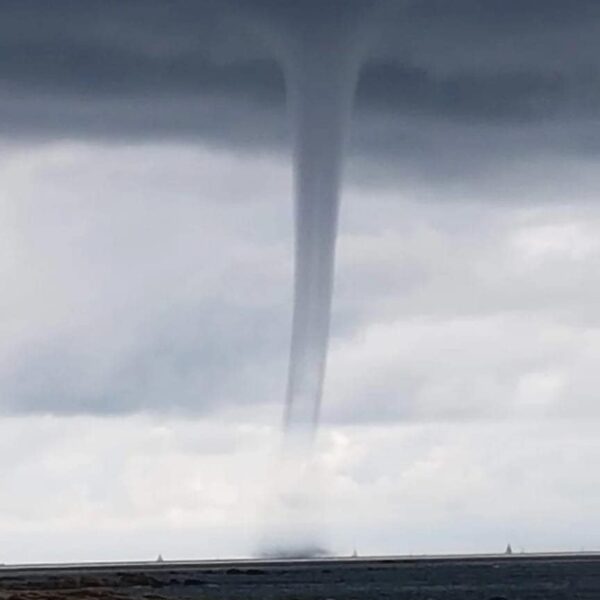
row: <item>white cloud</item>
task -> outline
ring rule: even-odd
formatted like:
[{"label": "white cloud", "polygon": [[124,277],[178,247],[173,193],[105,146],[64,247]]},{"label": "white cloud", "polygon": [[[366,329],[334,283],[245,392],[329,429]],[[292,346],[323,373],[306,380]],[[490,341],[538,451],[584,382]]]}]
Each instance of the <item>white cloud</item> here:
[{"label": "white cloud", "polygon": [[[531,411],[538,417],[549,416],[557,411],[578,415],[584,407],[575,405],[568,388],[582,375],[575,370],[581,365],[587,344],[580,330],[570,328],[549,320],[507,314],[469,318],[411,318],[371,325],[359,331],[354,338],[339,340],[332,348],[326,396],[333,401],[326,406],[325,414],[331,418],[343,420],[382,419],[461,419],[499,417],[515,417]],[[599,416],[598,408],[589,404],[584,411]]]},{"label": "white cloud", "polygon": [[597,231],[587,223],[567,223],[535,225],[530,227],[525,226],[515,234],[514,239],[515,250],[520,258],[537,265],[545,260],[560,259],[575,261],[581,261],[600,252],[600,243],[595,235]]},{"label": "white cloud", "polygon": [[[362,553],[501,550],[508,541],[527,550],[564,549],[598,546],[597,508],[599,489],[587,466],[599,461],[595,424],[569,421],[548,423],[445,423],[323,428],[308,478],[289,478],[284,488],[275,484],[280,443],[279,429],[239,415],[224,420],[132,417],[113,418],[8,417],[0,421],[2,474],[0,521],[4,536],[0,559],[14,561],[154,558],[160,551],[169,558],[252,555],[260,546],[261,539],[281,539],[282,532],[290,533],[286,517],[320,531],[318,541],[334,552],[350,553],[355,545]],[[15,443],[23,449],[15,457]]]},{"label": "white cloud", "polygon": [[[253,360],[269,360],[263,353],[273,353],[273,346],[286,344],[285,320],[291,295],[291,206],[284,200],[289,195],[287,166],[260,155],[242,158],[201,148],[182,146],[93,146],[59,142],[7,153],[0,168],[5,183],[1,207],[9,217],[1,224],[7,259],[0,276],[4,293],[1,300],[0,385],[3,405],[10,410],[28,409],[113,411],[165,404],[167,397],[176,396],[175,405],[202,406],[215,404],[208,394],[228,397],[230,391],[215,388],[232,359],[240,376]],[[269,395],[270,385],[257,370],[245,388],[257,388],[257,394]]]},{"label": "white cloud", "polygon": [[[5,411],[90,412],[216,410],[235,404],[278,404],[284,390],[291,294],[292,215],[289,165],[284,159],[266,155],[233,154],[190,145],[98,145],[60,142],[32,146],[6,146],[0,168],[5,183],[1,204],[3,242],[0,362],[0,388]],[[324,414],[335,420],[425,419],[596,413],[594,356],[600,289],[591,276],[600,266],[600,211],[587,201],[594,179],[579,180],[580,202],[569,196],[546,205],[536,177],[521,193],[528,203],[497,204],[482,186],[480,202],[460,202],[450,190],[444,202],[424,199],[422,188],[400,185],[397,190],[350,186],[343,202],[334,316],[334,331]]]},{"label": "white cloud", "polygon": [[4,534],[0,561],[134,558],[248,555],[266,541],[299,534],[289,522],[300,523],[333,551],[350,553],[355,544],[361,553],[499,550],[509,541],[527,550],[596,547],[598,483],[588,467],[598,462],[598,328],[600,211],[589,199],[596,182],[581,183],[581,198],[557,194],[549,204],[534,183],[504,205],[482,182],[478,201],[461,202],[454,191],[410,183],[397,189],[350,185],[343,202],[332,344],[318,452],[299,479],[281,483],[277,467],[291,310],[292,214],[289,165],[283,157],[229,153],[185,145],[110,146],[58,142],[41,146],[6,146],[1,162],[0,351],[0,524]]}]

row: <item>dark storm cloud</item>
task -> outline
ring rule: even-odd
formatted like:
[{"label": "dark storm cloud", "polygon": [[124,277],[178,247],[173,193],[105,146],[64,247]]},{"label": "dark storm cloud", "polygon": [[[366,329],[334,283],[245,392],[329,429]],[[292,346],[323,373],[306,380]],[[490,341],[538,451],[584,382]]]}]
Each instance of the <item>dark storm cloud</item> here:
[{"label": "dark storm cloud", "polygon": [[[0,6],[0,118],[4,134],[17,136],[202,137],[215,143],[269,146],[286,136],[284,79],[269,46],[268,35],[257,34],[256,22],[262,22],[262,32],[282,21],[301,28],[305,14],[324,12],[323,2],[138,2],[76,2],[61,0],[50,3],[30,0],[5,2]],[[402,121],[419,118],[422,130],[441,122],[475,124],[515,123],[521,125],[543,121],[596,119],[599,110],[600,80],[597,57],[600,49],[600,7],[591,1],[447,2],[427,0],[418,2],[393,2],[385,4],[371,44],[371,57],[363,69],[357,95],[357,151],[373,127],[372,118],[385,118],[391,125],[378,132],[379,149],[385,153],[399,151],[410,141]],[[334,1],[322,18],[336,11]],[[368,142],[361,151],[370,152]]]},{"label": "dark storm cloud", "polygon": [[[549,117],[564,108],[571,97],[577,100],[591,88],[600,88],[595,77],[590,81],[571,81],[559,73],[516,71],[476,74],[465,72],[449,77],[434,77],[426,69],[389,63],[375,63],[365,70],[359,90],[358,106],[367,110],[393,113],[398,112],[426,115],[447,119],[481,121],[511,120],[524,121]],[[579,110],[596,108],[578,101]]]},{"label": "dark storm cloud", "polygon": [[[280,72],[251,38],[245,39],[246,31],[227,19],[216,3],[94,2],[79,3],[63,1],[52,3],[30,2],[5,2],[0,9],[0,116],[5,134],[33,136],[185,137],[203,135],[211,139],[252,139],[261,144],[262,112],[284,104],[284,90]],[[269,136],[281,126],[281,116],[269,114],[268,121]]]}]

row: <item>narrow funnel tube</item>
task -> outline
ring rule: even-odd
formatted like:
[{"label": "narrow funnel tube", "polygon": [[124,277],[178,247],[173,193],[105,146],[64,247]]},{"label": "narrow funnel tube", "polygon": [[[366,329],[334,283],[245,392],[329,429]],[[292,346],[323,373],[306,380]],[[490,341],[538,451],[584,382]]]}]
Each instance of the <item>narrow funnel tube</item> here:
[{"label": "narrow funnel tube", "polygon": [[339,203],[339,194],[343,151],[357,75],[358,66],[347,25],[342,22],[337,28],[317,26],[301,35],[286,71],[294,141],[295,203],[295,277],[293,322],[285,419],[286,430],[313,433],[317,425],[324,378],[329,335]]}]

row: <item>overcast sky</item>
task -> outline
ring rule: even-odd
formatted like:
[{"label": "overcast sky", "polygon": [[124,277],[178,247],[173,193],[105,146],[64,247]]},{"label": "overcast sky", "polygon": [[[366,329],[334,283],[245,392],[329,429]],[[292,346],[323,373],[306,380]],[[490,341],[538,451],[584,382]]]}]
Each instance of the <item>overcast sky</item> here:
[{"label": "overcast sky", "polygon": [[509,541],[516,550],[600,549],[600,482],[594,468],[599,462],[600,318],[600,4],[591,0],[390,1],[375,8],[368,56],[359,81],[344,180],[331,344],[320,429],[311,481],[314,497],[327,481],[327,501],[277,497],[271,480],[276,477],[291,321],[293,236],[292,180],[284,80],[271,42],[288,27],[304,27],[322,11],[333,15],[345,2],[287,1],[77,1],[5,0],[0,6],[0,522],[0,562],[56,560],[178,558],[250,555],[270,527],[264,514],[275,513],[323,531],[319,542],[335,553],[392,553],[502,550]]}]

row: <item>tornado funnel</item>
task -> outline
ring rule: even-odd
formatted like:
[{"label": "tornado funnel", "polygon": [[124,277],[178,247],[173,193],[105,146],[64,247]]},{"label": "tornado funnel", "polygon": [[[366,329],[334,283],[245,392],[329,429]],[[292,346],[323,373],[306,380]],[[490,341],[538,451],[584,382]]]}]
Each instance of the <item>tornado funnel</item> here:
[{"label": "tornado funnel", "polygon": [[295,271],[292,333],[285,417],[286,431],[314,433],[318,424],[328,345],[343,157],[354,93],[362,56],[361,21],[366,3],[333,2],[320,4],[327,9],[324,15],[313,2],[309,20],[304,18],[288,39],[285,66],[289,111],[292,120],[295,199]]}]

